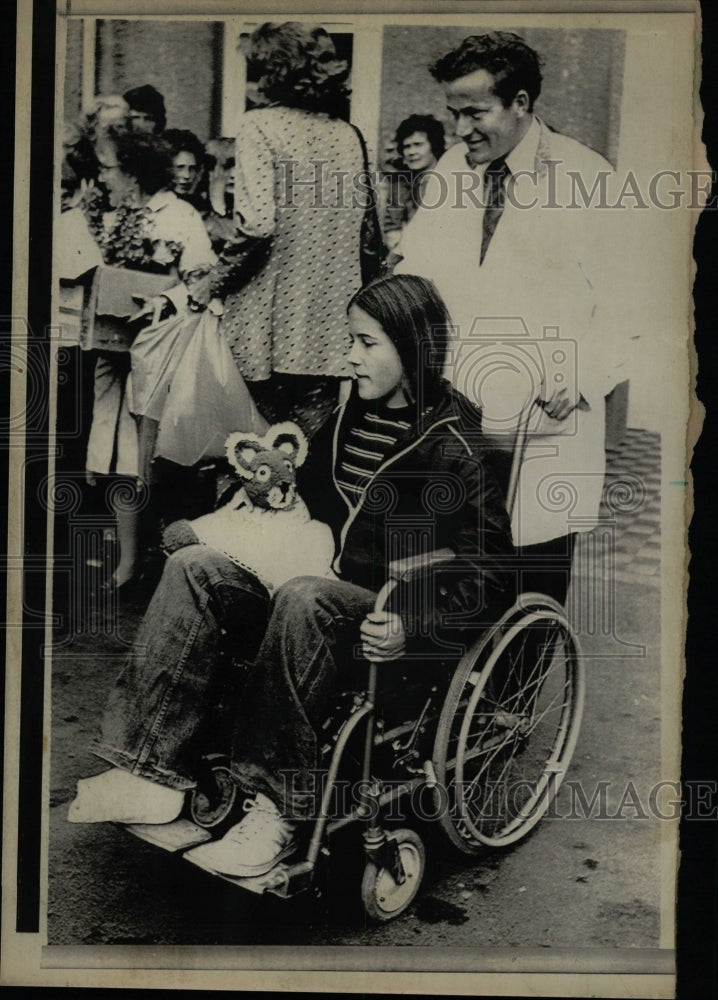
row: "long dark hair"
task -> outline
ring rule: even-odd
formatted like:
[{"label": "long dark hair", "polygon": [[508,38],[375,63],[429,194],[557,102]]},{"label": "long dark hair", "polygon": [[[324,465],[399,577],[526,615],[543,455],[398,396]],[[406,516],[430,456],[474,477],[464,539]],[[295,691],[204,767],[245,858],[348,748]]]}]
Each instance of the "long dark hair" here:
[{"label": "long dark hair", "polygon": [[442,372],[445,363],[451,321],[447,308],[432,282],[416,275],[400,274],[378,279],[361,288],[351,299],[347,308],[358,307],[379,323],[396,348],[402,363],[411,396],[422,405],[432,405],[444,391]]}]

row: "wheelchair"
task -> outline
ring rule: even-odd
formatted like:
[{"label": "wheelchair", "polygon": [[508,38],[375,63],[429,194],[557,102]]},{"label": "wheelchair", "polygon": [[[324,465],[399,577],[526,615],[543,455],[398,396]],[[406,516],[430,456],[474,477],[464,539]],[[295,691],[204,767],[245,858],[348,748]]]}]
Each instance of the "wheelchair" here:
[{"label": "wheelchair", "polygon": [[[579,733],[585,692],[584,666],[579,644],[560,604],[540,593],[523,593],[448,669],[441,662],[403,669],[400,663],[368,663],[366,684],[359,690],[341,691],[322,731],[321,764],[325,776],[315,816],[293,855],[262,876],[223,879],[252,892],[288,898],[314,887],[329,853],[329,842],[338,831],[353,824],[360,824],[365,858],[360,897],[365,913],[373,922],[387,922],[404,912],[418,895],[425,867],[425,848],[419,833],[408,827],[395,828],[383,818],[395,814],[400,800],[432,801],[431,816],[451,846],[467,856],[516,843],[533,829],[552,803],[570,764]],[[182,818],[175,822],[172,844],[149,827],[131,829],[136,834],[172,850],[182,850],[222,833],[233,821],[237,795],[226,755],[213,754],[203,757]],[[389,577],[376,599],[375,611],[383,611],[394,588],[451,563],[455,553],[441,549],[390,564]],[[355,800],[338,815],[337,790],[348,775],[354,779]],[[516,441],[508,491],[509,510],[513,504],[523,444]]]}]

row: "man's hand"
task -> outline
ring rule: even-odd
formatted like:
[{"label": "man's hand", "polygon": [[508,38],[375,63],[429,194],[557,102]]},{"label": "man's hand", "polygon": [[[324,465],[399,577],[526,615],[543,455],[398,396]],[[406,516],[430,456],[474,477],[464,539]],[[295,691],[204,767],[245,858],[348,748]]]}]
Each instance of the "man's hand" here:
[{"label": "man's hand", "polygon": [[403,655],[406,645],[406,638],[402,621],[399,615],[386,612],[371,612],[366,616],[360,628],[360,635],[362,642],[362,652],[366,659],[372,662],[388,661],[397,659]]},{"label": "man's hand", "polygon": [[564,387],[556,389],[548,400],[538,400],[538,405],[541,406],[549,417],[558,421],[564,421],[578,405],[578,400],[573,400],[569,395],[568,388]]},{"label": "man's hand", "polygon": [[169,299],[163,295],[148,297],[138,294],[133,294],[132,297],[135,302],[141,303],[141,308],[129,318],[128,322],[132,323],[145,318],[151,318],[152,326],[160,322],[165,312],[169,313],[173,308]]}]

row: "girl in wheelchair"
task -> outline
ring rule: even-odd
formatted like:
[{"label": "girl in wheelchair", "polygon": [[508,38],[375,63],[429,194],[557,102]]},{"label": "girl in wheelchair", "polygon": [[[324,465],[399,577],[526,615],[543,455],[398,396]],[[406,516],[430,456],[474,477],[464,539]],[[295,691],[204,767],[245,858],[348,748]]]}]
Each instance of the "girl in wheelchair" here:
[{"label": "girl in wheelchair", "polygon": [[[191,545],[172,553],[105,710],[101,740],[94,750],[112,769],[80,782],[68,816],[71,822],[113,821],[134,824],[168,824],[181,813],[186,791],[195,787],[199,735],[217,692],[219,651],[223,633],[228,633],[253,662],[238,705],[230,768],[233,780],[246,796],[244,818],[221,838],[194,848],[187,857],[211,871],[243,879],[267,872],[292,850],[297,822],[311,816],[321,728],[334,693],[368,662],[377,663],[422,656],[457,637],[457,630],[484,623],[497,601],[506,607],[512,599],[510,522],[489,464],[478,410],[441,378],[450,318],[432,283],[416,276],[400,275],[378,280],[358,291],[348,306],[351,340],[348,358],[355,373],[350,398],[311,442],[310,455],[299,472],[299,490],[313,517],[330,525],[337,545],[332,576],[292,578],[271,595],[256,577],[207,545]],[[375,598],[386,580],[389,563],[446,548],[457,556],[448,569],[397,586],[384,611],[374,612]]]}]

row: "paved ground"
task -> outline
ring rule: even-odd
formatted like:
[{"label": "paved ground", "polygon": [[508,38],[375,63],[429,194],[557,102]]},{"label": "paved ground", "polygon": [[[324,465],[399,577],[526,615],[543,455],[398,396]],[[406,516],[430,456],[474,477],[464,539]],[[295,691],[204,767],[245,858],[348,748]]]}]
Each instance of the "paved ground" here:
[{"label": "paved ground", "polygon": [[[606,629],[600,614],[586,614],[589,545],[581,546],[570,604],[587,658],[587,694],[585,718],[569,777],[590,799],[598,782],[609,782],[605,814],[570,817],[573,802],[568,784],[560,791],[556,811],[561,818],[546,818],[529,837],[514,847],[473,858],[454,855],[435,830],[425,828],[429,861],[422,892],[410,910],[389,926],[370,929],[356,911],[362,852],[353,830],[343,835],[332,855],[331,890],[317,906],[299,898],[289,902],[245,894],[110,825],[72,826],[64,818],[78,778],[103,768],[85,750],[96,730],[100,711],[139,620],[140,608],[127,607],[105,634],[106,619],[96,619],[58,648],[54,656],[48,924],[50,944],[257,944],[490,945],[512,947],[658,947],[660,903],[658,877],[660,821],[639,815],[647,807],[649,788],[660,776],[660,758],[658,528],[657,498],[660,480],[655,436],[630,431],[623,447],[611,455],[607,487],[617,571],[611,602],[614,627]],[[623,799],[628,781],[641,801]]]}]

